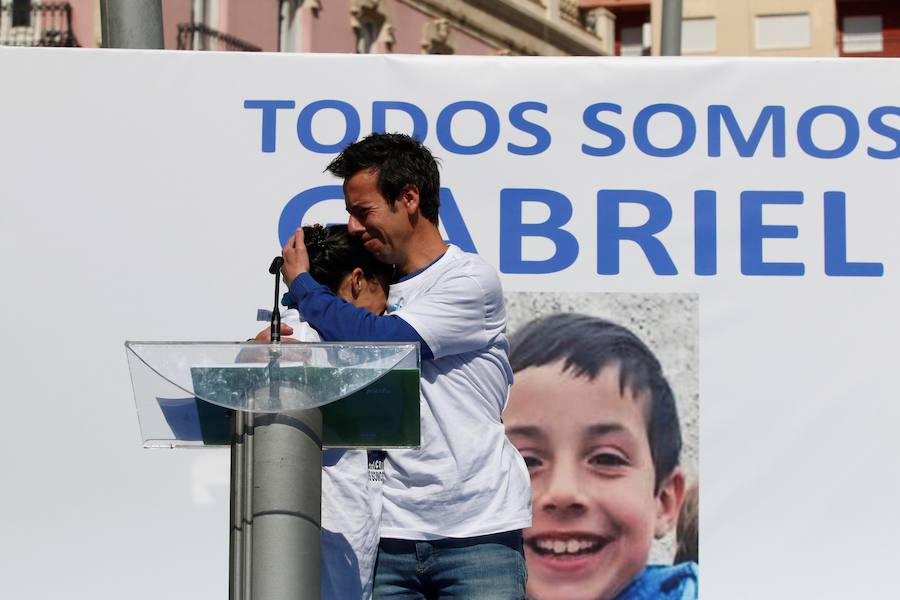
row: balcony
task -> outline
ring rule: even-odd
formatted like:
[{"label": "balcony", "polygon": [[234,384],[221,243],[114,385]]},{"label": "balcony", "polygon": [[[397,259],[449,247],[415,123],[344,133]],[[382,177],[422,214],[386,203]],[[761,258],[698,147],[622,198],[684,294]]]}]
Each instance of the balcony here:
[{"label": "balcony", "polygon": [[251,52],[260,52],[261,48],[233,36],[218,31],[200,23],[184,23],[177,26],[177,50],[184,50],[242,51]]},{"label": "balcony", "polygon": [[76,47],[80,46],[72,30],[72,8],[68,2],[48,3],[27,3],[16,2],[0,6],[0,45],[38,47]]}]

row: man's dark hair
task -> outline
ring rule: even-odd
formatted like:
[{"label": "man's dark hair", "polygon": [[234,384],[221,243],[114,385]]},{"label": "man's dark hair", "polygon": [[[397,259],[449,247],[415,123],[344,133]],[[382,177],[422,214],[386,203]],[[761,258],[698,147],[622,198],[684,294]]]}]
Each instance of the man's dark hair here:
[{"label": "man's dark hair", "polygon": [[331,173],[346,180],[361,171],[373,171],[377,173],[379,191],[392,207],[407,185],[414,185],[418,190],[421,214],[433,224],[438,225],[440,178],[437,163],[428,148],[411,136],[395,133],[374,133],[348,146],[325,168]]},{"label": "man's dark hair", "polygon": [[379,261],[365,250],[360,239],[349,235],[346,225],[330,225],[326,227],[316,226],[303,226],[304,240],[310,262],[309,272],[313,279],[337,293],[344,278],[356,268],[361,268],[367,280],[376,279],[387,290],[391,280],[393,267]]},{"label": "man's dark hair", "polygon": [[655,488],[657,492],[661,483],[678,466],[682,442],[680,425],[674,396],[655,355],[638,337],[625,327],[596,317],[572,313],[561,313],[540,318],[530,322],[511,336],[510,362],[514,372],[563,361],[562,371],[593,380],[605,367],[619,367],[620,393],[628,390],[636,396],[646,393],[650,400],[650,412],[647,432],[655,473]]}]

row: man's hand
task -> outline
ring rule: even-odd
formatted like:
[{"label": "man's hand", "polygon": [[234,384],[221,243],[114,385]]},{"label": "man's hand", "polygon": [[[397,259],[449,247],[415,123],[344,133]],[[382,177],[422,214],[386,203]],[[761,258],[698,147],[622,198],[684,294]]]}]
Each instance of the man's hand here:
[{"label": "man's hand", "polygon": [[310,263],[304,240],[304,236],[302,228],[297,228],[296,232],[286,243],[282,250],[282,256],[284,260],[282,267],[282,273],[285,284],[289,286],[298,275],[309,270]]},{"label": "man's hand", "polygon": [[[254,341],[266,342],[267,343],[271,342],[271,327],[267,327],[255,336]],[[284,323],[280,323],[280,332],[282,336],[288,336],[293,333],[294,330],[288,325]],[[287,343],[299,343],[299,340],[288,337],[282,337],[280,342]]]},{"label": "man's hand", "polygon": [[[260,363],[269,361],[269,355],[266,347],[254,348],[244,347],[236,358],[236,362],[241,363]],[[258,333],[252,341],[271,343],[271,336],[270,327],[267,327]],[[282,323],[280,328],[281,336],[293,334],[293,329],[286,324]],[[281,341],[284,343],[301,343],[296,339],[282,336]]]}]

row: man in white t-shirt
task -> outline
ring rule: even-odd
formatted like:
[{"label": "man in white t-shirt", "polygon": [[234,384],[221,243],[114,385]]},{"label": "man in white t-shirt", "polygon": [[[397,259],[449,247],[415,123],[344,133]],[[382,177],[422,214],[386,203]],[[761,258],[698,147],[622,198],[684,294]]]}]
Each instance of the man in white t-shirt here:
[{"label": "man in white t-shirt", "polygon": [[347,147],[327,168],[343,180],[349,232],[360,237],[366,249],[383,262],[395,265],[395,282],[391,284],[388,315],[378,317],[342,301],[308,275],[309,264],[301,229],[285,244],[283,273],[306,321],[327,341],[418,341],[422,349],[422,443],[419,449],[389,452],[386,460],[381,540],[376,568],[375,593],[376,598],[469,598],[505,600],[524,598],[526,576],[521,530],[531,525],[530,482],[524,461],[507,439],[500,418],[512,382],[502,290],[496,271],[477,256],[445,244],[438,229],[439,179],[437,164],[428,149],[408,135],[376,133]]}]

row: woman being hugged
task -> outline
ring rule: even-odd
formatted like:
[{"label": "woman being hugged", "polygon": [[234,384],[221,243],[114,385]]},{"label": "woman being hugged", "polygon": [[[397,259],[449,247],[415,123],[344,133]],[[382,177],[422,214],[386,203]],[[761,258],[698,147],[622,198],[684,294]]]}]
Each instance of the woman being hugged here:
[{"label": "woman being hugged", "polygon": [[[383,475],[380,471],[384,452],[355,449],[325,449],[323,453],[322,501],[321,598],[325,600],[371,599],[375,562],[378,547],[381,512]],[[304,226],[304,240],[310,260],[310,272],[316,280],[329,288],[334,294],[355,305],[378,315],[385,311],[392,267],[379,262],[364,250],[359,239],[348,236],[346,225],[325,226]],[[289,293],[281,301],[287,308],[282,313],[282,336],[282,342],[320,342],[320,336],[303,318]],[[256,336],[258,341],[269,341],[269,329]]]}]

